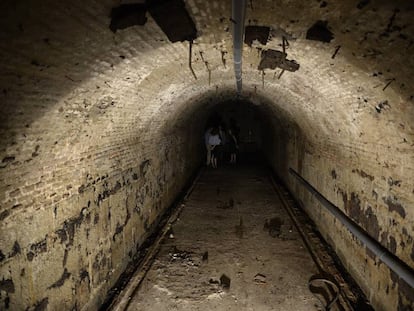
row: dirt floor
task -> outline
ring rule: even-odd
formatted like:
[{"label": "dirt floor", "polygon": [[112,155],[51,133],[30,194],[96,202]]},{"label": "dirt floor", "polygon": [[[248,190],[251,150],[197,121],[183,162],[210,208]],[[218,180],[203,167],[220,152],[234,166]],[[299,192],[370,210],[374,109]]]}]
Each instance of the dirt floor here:
[{"label": "dirt floor", "polygon": [[185,202],[185,206],[179,218],[162,243],[158,254],[139,289],[131,299],[128,310],[252,310],[258,311],[265,310],[301,311],[324,310],[321,304],[308,289],[308,279],[318,271],[293,224],[273,189],[268,174],[264,168],[248,166],[229,166],[216,169],[208,168],[203,171],[192,193]]}]

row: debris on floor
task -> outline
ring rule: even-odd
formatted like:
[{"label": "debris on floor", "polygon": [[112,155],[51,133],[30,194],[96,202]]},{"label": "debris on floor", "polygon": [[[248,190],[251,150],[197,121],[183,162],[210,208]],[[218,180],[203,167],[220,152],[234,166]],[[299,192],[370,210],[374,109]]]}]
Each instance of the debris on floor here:
[{"label": "debris on floor", "polygon": [[225,274],[222,274],[221,278],[220,276],[220,285],[221,285],[223,289],[229,289],[230,287],[231,279],[227,276]]},{"label": "debris on floor", "polygon": [[244,230],[243,222],[243,218],[241,217],[240,217],[239,223],[240,224],[235,226],[236,234],[240,239],[243,238]]},{"label": "debris on floor", "polygon": [[178,248],[174,246],[173,250],[169,253],[171,262],[175,262],[177,261],[185,263],[191,265],[199,265],[195,263],[194,262],[190,252],[182,251],[178,249]]},{"label": "debris on floor", "polygon": [[203,263],[204,261],[208,261],[208,251],[207,251],[203,253],[202,259]]},{"label": "debris on floor", "polygon": [[230,209],[234,207],[234,201],[231,197],[229,200],[225,201],[219,200],[217,206],[217,208],[224,209]]},{"label": "debris on floor", "polygon": [[281,227],[283,223],[283,222],[279,217],[275,217],[269,220],[267,219],[264,225],[264,230],[268,231],[270,236],[275,237],[273,238],[279,237],[279,236],[281,232]]},{"label": "debris on floor", "polygon": [[254,282],[257,284],[263,284],[267,283],[266,280],[266,276],[264,274],[258,273],[254,276]]},{"label": "debris on floor", "polygon": [[211,284],[220,284],[220,281],[212,278],[209,280],[210,285]]}]

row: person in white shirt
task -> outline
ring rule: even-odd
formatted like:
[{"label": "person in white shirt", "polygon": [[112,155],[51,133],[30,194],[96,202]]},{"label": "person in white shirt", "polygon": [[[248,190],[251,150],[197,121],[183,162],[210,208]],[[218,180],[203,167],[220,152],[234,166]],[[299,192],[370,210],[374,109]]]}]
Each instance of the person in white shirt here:
[{"label": "person in white shirt", "polygon": [[211,152],[211,163],[213,168],[217,168],[217,160],[219,156],[221,141],[218,128],[213,128],[210,133],[209,139],[208,141]]}]

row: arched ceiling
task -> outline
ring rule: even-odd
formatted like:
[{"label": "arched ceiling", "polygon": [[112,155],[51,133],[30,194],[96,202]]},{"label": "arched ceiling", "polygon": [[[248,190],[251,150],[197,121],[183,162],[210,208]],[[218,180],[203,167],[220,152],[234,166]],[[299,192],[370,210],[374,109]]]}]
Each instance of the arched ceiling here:
[{"label": "arched ceiling", "polygon": [[[33,1],[3,1],[2,8],[1,60],[3,64],[1,81],[3,92],[3,111],[2,120],[8,136],[22,126],[42,128],[48,122],[60,125],[55,130],[55,140],[86,139],[78,129],[88,128],[88,137],[93,137],[95,132],[144,128],[147,123],[160,124],[169,117],[168,112],[181,110],[185,115],[188,107],[206,96],[217,96],[217,100],[236,96],[232,59],[231,16],[231,1],[186,1],[186,7],[197,28],[197,36],[192,45],[192,67],[197,78],[194,78],[189,68],[189,41],[171,43],[148,12],[146,25],[131,27],[113,32],[109,29],[111,10],[127,1],[73,1],[69,2]],[[271,35],[265,46],[255,40],[251,46],[244,44],[243,59],[243,97],[256,102],[264,98],[275,105],[275,113],[282,110],[315,142],[345,146],[353,144],[371,144],[385,150],[390,147],[413,150],[414,88],[410,80],[414,67],[412,56],[414,27],[412,21],[413,5],[408,1],[329,1],[253,1],[247,1],[246,25],[269,26]],[[301,67],[295,72],[285,71],[279,80],[280,69],[259,71],[260,51],[268,49],[281,50],[282,34],[288,38],[287,58],[297,61]],[[329,43],[306,39],[307,30],[318,21],[324,21],[333,35],[333,40]],[[9,145],[11,141],[7,139],[3,145]]]},{"label": "arched ceiling", "polygon": [[[28,249],[51,232],[51,225],[60,226],[68,220],[83,217],[81,208],[95,200],[98,210],[100,199],[91,182],[112,179],[114,185],[152,161],[154,177],[169,177],[165,192],[170,196],[175,195],[200,158],[198,153],[186,162],[186,156],[199,152],[193,145],[200,142],[200,137],[186,130],[201,131],[208,114],[217,104],[237,97],[233,67],[231,27],[231,1],[184,0],[185,6],[198,31],[192,45],[192,66],[196,79],[189,68],[190,43],[186,41],[172,43],[148,12],[146,24],[111,31],[111,10],[130,1],[118,0],[5,0],[0,2],[0,97],[0,219],[3,231],[2,238],[10,246],[19,237],[19,243]],[[275,131],[274,140],[280,139],[269,154],[277,165],[290,156],[281,170],[287,171],[288,166],[304,167],[304,176],[331,200],[373,232],[375,237],[386,245],[388,235],[391,247],[409,265],[414,257],[411,245],[414,162],[414,86],[411,81],[414,70],[414,28],[413,21],[414,5],[412,1],[364,0],[248,0],[246,12],[246,26],[268,26],[271,34],[266,44],[255,41],[243,47],[243,90],[240,98],[260,106]],[[288,39],[287,59],[296,61],[301,67],[293,72],[277,70],[258,70],[262,50],[282,50],[282,35]],[[307,33],[318,21],[333,34],[330,43],[307,39]],[[299,135],[298,143],[288,140]],[[289,148],[280,152],[286,142]],[[168,156],[176,158],[167,163]]]}]

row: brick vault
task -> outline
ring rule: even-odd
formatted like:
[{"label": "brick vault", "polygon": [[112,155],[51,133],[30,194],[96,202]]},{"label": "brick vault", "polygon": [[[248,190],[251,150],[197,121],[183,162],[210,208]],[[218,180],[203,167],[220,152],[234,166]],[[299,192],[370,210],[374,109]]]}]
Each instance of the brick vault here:
[{"label": "brick vault", "polygon": [[414,70],[414,5],[409,1],[345,1],[247,0],[245,41],[243,45],[243,88],[241,94],[236,93],[233,67],[231,1],[117,1],[111,0],[37,1],[4,1],[0,5],[1,110],[0,119],[0,309],[27,310],[96,310],[148,235],[161,214],[171,204],[203,159],[202,137],[207,116],[222,102],[238,99],[250,102],[260,111],[267,126],[263,150],[270,164],[304,207],[377,310],[411,310],[414,305],[413,289],[382,264],[306,192],[288,172],[289,167],[295,169],[376,240],[410,268],[414,269],[414,127],[414,87],[411,81]]}]

